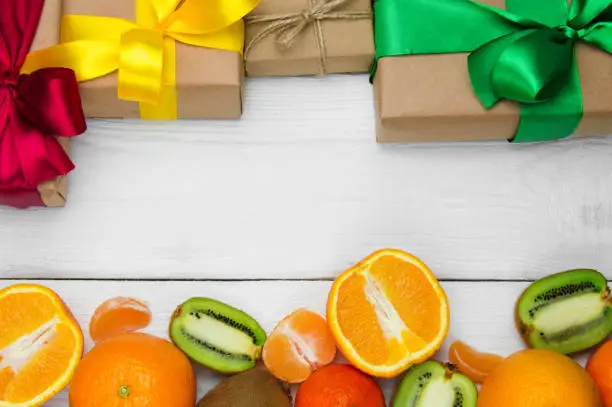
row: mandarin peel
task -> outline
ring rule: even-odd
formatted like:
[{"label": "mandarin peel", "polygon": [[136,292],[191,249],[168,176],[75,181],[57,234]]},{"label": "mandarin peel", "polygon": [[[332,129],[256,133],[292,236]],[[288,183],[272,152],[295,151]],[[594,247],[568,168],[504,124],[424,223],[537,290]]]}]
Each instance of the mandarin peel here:
[{"label": "mandarin peel", "polygon": [[142,406],[153,407],[193,407],[196,402],[196,377],[189,359],[176,347],[167,340],[145,333],[129,332],[108,339],[96,345],[83,359],[77,369],[69,390],[69,403],[71,407],[118,407],[128,405],[136,407]]}]

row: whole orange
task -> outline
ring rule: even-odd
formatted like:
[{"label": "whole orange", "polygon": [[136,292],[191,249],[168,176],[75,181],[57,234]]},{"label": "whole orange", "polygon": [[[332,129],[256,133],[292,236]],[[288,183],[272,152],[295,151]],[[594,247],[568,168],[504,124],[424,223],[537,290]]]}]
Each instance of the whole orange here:
[{"label": "whole orange", "polygon": [[587,370],[593,378],[598,387],[605,407],[612,407],[612,340],[608,340],[592,355],[587,364]]},{"label": "whole orange", "polygon": [[194,371],[187,357],[177,348],[166,340],[144,333],[125,333],[99,343],[84,357],[77,369],[70,387],[69,400],[71,407],[117,407],[121,406],[140,407],[193,407],[196,402],[196,381]]},{"label": "whole orange", "polygon": [[540,349],[529,349],[514,354],[506,359],[485,379],[480,392],[477,407],[602,407],[601,401],[595,384],[586,371],[578,364],[570,358],[552,351]]},{"label": "whole orange", "polygon": [[379,386],[372,378],[351,366],[344,364],[337,364],[323,367],[315,371],[299,388],[296,396],[295,407],[385,407],[384,396]]}]

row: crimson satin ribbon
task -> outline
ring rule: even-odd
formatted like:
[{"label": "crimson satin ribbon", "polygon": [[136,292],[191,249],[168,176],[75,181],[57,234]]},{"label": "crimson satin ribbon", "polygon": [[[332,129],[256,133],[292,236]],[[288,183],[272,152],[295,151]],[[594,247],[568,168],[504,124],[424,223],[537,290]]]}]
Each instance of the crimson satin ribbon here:
[{"label": "crimson satin ribbon", "polygon": [[42,204],[37,189],[38,184],[69,172],[73,169],[74,165],[57,140],[57,136],[72,137],[83,133],[86,129],[76,77],[73,71],[65,68],[50,68],[38,70],[29,75],[19,74],[36,33],[45,0],[0,0],[0,202],[20,207]]}]

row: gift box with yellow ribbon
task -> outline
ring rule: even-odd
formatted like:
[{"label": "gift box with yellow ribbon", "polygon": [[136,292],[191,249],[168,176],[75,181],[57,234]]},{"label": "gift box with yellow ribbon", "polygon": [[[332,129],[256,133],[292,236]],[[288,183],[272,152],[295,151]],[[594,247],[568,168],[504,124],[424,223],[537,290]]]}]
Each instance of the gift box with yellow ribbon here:
[{"label": "gift box with yellow ribbon", "polygon": [[378,123],[377,140],[383,142],[455,141],[506,139],[515,142],[530,142],[556,140],[567,136],[612,135],[612,54],[612,0],[571,0],[537,0],[377,0],[374,5],[377,60],[373,74]]},{"label": "gift box with yellow ribbon", "polygon": [[369,71],[374,57],[374,46],[372,20],[371,0],[264,0],[246,19],[246,32],[245,55],[247,76],[278,76],[323,75],[330,73],[361,73]]},{"label": "gift box with yellow ribbon", "polygon": [[180,118],[210,118],[219,119],[240,118],[242,110],[242,100],[244,29],[243,17],[256,7],[260,0],[64,0],[61,45],[32,54],[26,66],[26,70],[47,66],[62,66],[74,69],[80,82],[84,110],[87,117],[110,118],[137,118],[170,120]]}]

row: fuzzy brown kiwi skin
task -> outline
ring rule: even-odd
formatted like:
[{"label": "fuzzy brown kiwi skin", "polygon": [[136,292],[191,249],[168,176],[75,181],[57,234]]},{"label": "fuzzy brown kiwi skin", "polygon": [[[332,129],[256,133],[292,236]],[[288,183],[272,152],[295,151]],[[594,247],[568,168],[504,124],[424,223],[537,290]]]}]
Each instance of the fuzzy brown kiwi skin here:
[{"label": "fuzzy brown kiwi skin", "polygon": [[[217,406],[262,407],[290,407],[294,404],[288,388],[285,384],[276,379],[269,371],[260,365],[252,369],[241,373],[226,380],[236,380],[237,376],[248,377],[247,381],[242,383],[242,387],[236,391],[227,392],[228,382],[222,382],[197,402],[196,407]],[[251,399],[247,400],[237,398],[235,393],[242,391],[249,393],[254,393],[261,389],[263,385],[269,392],[269,398],[266,400],[259,400],[255,402]],[[245,384],[248,387],[244,389]]]},{"label": "fuzzy brown kiwi skin", "polygon": [[181,304],[174,310],[172,314],[170,319],[170,323],[168,325],[168,336],[172,342],[177,348],[181,349],[178,345],[174,340],[173,336],[171,334],[171,329],[174,322],[177,317],[181,314],[182,310],[182,304]]}]

